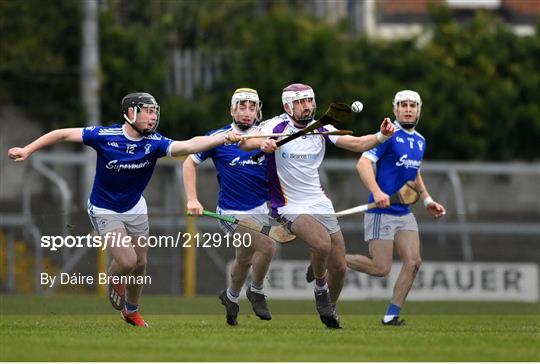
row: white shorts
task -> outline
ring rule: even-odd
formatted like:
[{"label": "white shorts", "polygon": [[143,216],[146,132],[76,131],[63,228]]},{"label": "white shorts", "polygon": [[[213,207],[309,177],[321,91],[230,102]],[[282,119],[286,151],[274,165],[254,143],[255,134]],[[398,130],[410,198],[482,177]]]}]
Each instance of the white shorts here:
[{"label": "white shorts", "polygon": [[386,214],[370,213],[366,213],[364,217],[364,240],[368,242],[374,239],[383,240],[389,240],[393,241],[396,233],[400,231],[418,231],[418,226],[414,215],[410,213],[400,216]]},{"label": "white shorts", "polygon": [[290,229],[292,224],[300,214],[305,214],[310,215],[315,219],[327,230],[329,234],[333,234],[341,230],[337,219],[335,215],[335,211],[331,201],[327,198],[325,198],[320,201],[311,205],[288,205],[278,208],[276,216],[272,215],[276,220],[285,225]]},{"label": "white shorts", "polygon": [[129,235],[147,236],[149,232],[149,227],[147,211],[147,207],[145,199],[141,195],[141,198],[134,207],[127,211],[122,213],[119,213],[111,210],[98,207],[88,201],[88,214],[94,228],[99,235],[104,235],[108,232],[118,229],[125,229]]},{"label": "white shorts", "polygon": [[[216,212],[221,215],[225,215],[233,217],[239,220],[248,220],[252,222],[256,223],[260,225],[268,225],[269,223],[268,208],[266,203],[261,205],[250,210],[243,211],[233,210],[227,210],[221,209],[218,205]],[[235,224],[220,220],[218,220],[218,224],[223,231],[227,234],[228,233],[233,234],[237,227],[237,224]]]}]

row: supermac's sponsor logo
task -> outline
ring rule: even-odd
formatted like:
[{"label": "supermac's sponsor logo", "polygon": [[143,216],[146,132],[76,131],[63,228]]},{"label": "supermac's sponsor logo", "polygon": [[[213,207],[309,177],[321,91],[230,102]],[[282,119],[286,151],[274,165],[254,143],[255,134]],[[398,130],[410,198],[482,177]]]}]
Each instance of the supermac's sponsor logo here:
[{"label": "supermac's sponsor logo", "polygon": [[241,161],[240,157],[236,157],[228,164],[231,166],[235,166],[258,165],[262,165],[264,158],[262,158],[256,162],[250,159],[242,160]]},{"label": "supermac's sponsor logo", "polygon": [[316,159],[318,155],[316,154],[302,154],[294,153],[282,152],[281,154],[282,158],[286,159],[301,160],[314,160]]},{"label": "supermac's sponsor logo", "polygon": [[121,172],[123,170],[132,170],[141,169],[146,167],[150,165],[150,161],[148,160],[143,161],[145,162],[137,163],[125,163],[127,164],[118,163],[118,160],[112,160],[107,163],[106,167],[107,169],[111,169],[117,172]]},{"label": "supermac's sponsor logo", "polygon": [[407,159],[408,155],[406,154],[400,158],[398,162],[396,162],[396,166],[403,166],[406,168],[412,168],[417,169],[420,167],[421,163],[421,161],[415,160],[411,160]]}]

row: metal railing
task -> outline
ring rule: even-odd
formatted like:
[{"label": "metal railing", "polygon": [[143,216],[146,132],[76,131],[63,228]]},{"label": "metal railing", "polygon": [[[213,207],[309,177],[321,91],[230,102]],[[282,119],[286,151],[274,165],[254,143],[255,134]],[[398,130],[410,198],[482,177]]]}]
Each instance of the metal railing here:
[{"label": "metal railing", "polygon": [[[422,167],[423,176],[432,174],[445,176],[451,185],[458,221],[448,221],[426,222],[421,224],[423,231],[442,234],[456,234],[460,236],[462,256],[465,261],[470,261],[474,258],[471,246],[471,234],[485,234],[531,236],[540,237],[540,224],[532,222],[472,222],[468,220],[466,203],[461,174],[514,175],[534,176],[540,178],[540,164],[520,164],[436,162],[425,162]],[[30,160],[23,184],[22,210],[21,214],[0,214],[0,227],[11,229],[23,229],[32,239],[35,250],[35,266],[36,292],[42,291],[39,279],[43,255],[40,245],[40,232],[32,217],[32,202],[30,185],[35,179],[29,177],[35,172],[53,184],[59,191],[61,217],[59,221],[60,231],[65,232],[65,227],[69,225],[73,201],[73,193],[67,181],[50,167],[66,165],[82,168],[87,161],[83,153],[74,153],[38,152]],[[165,158],[158,161],[157,168],[169,169],[166,179],[163,205],[158,210],[165,216],[153,216],[152,227],[170,230],[184,228],[185,220],[182,212],[185,200],[183,193],[182,162],[176,159]],[[327,159],[321,167],[321,181],[329,181],[329,174],[336,172],[348,172],[356,174],[356,159]],[[87,247],[73,253],[66,249],[62,251],[62,263],[61,272],[69,272],[84,255]],[[176,249],[170,258],[173,268],[171,272],[171,292],[175,293],[179,286],[179,276],[178,257],[180,253]],[[11,249],[14,241],[8,242],[8,289],[14,290],[14,255]],[[219,270],[223,270],[227,264],[220,255],[211,249],[203,249]],[[345,220],[339,221],[343,231],[359,230],[358,223]],[[215,228],[214,221],[199,219],[197,225],[201,228]],[[214,169],[211,163],[201,164],[200,169]],[[540,213],[540,197],[537,209]]]}]

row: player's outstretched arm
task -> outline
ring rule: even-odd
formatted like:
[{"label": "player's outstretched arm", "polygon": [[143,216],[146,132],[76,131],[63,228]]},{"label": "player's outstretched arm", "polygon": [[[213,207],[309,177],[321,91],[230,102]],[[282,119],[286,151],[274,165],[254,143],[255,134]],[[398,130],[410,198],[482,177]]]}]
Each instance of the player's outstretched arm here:
[{"label": "player's outstretched arm", "polygon": [[183,141],[173,141],[171,148],[171,155],[176,156],[199,153],[216,147],[226,143],[233,144],[241,141],[243,138],[241,134],[234,132],[230,132],[226,134],[218,134],[210,136],[199,136]]},{"label": "player's outstretched arm", "polygon": [[371,149],[378,145],[379,143],[383,143],[391,137],[395,132],[395,127],[389,118],[385,118],[382,122],[378,133],[359,137],[349,136],[351,135],[340,136],[337,140],[335,144],[338,147],[352,151],[357,152],[363,152]]},{"label": "player's outstretched arm", "polygon": [[272,153],[278,148],[275,139],[254,138],[252,139],[247,139],[239,143],[239,147],[243,150],[248,151],[259,149],[266,153]]},{"label": "player's outstretched arm", "polygon": [[382,191],[376,181],[375,175],[373,170],[372,161],[365,157],[361,157],[358,162],[356,167],[360,177],[363,183],[374,196],[374,201],[379,208],[385,208],[390,206],[390,199],[389,195]]},{"label": "player's outstretched arm", "polygon": [[8,154],[9,157],[16,162],[21,162],[25,160],[36,151],[59,142],[65,141],[82,143],[82,128],[66,128],[64,129],[57,129],[46,134],[45,134],[23,148],[17,147],[9,149]]},{"label": "player's outstretched arm", "polygon": [[420,172],[418,172],[415,181],[420,192],[420,198],[423,202],[424,205],[430,214],[435,218],[439,218],[445,215],[446,211],[443,205],[433,200],[427,191],[426,187]]},{"label": "player's outstretched arm", "polygon": [[196,169],[197,165],[189,155],[183,163],[183,180],[185,193],[187,202],[186,206],[188,213],[195,215],[202,215],[204,209],[202,205],[199,201],[197,196],[196,183]]}]

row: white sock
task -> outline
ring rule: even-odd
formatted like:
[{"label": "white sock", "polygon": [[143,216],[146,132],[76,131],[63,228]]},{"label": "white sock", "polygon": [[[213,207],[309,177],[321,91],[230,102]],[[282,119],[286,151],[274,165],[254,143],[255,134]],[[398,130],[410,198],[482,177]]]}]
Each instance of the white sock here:
[{"label": "white sock", "polygon": [[315,285],[315,289],[316,293],[318,291],[328,291],[329,289],[328,285],[326,282],[324,286],[321,286]]},{"label": "white sock", "polygon": [[262,294],[264,294],[264,291],[262,285],[261,288],[256,288],[253,284],[252,282],[250,285],[250,290],[255,293]]},{"label": "white sock", "polygon": [[230,289],[227,289],[226,293],[229,300],[235,303],[238,303],[239,299],[239,295],[235,296],[231,294]]},{"label": "white sock", "polygon": [[394,315],[385,315],[383,319],[383,322],[387,323],[393,320],[395,318],[393,317],[397,317]]}]

